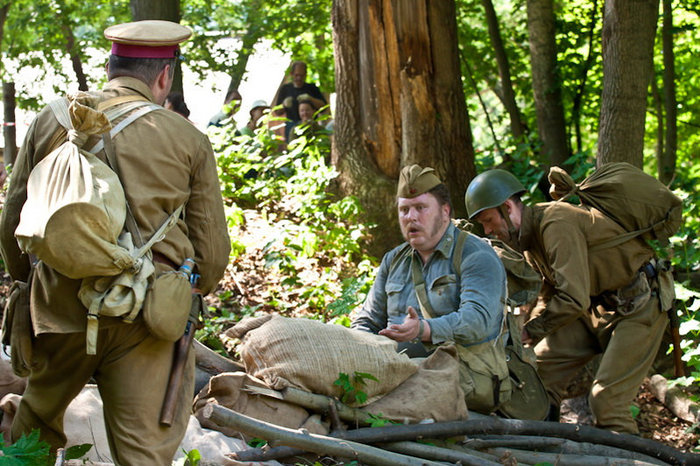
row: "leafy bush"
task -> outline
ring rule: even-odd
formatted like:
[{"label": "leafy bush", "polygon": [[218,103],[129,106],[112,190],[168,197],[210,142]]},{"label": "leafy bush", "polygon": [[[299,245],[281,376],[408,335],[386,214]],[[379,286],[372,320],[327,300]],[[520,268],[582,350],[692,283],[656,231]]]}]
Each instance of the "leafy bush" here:
[{"label": "leafy bush", "polygon": [[[332,193],[333,180],[339,175],[330,164],[330,135],[326,130],[303,131],[288,145],[281,144],[267,128],[267,120],[253,137],[235,136],[230,131],[220,130],[211,135],[214,148],[218,156],[218,166],[231,234],[234,265],[249,273],[258,271],[244,268],[257,260],[261,265],[257,280],[264,282],[264,303],[250,307],[231,303],[232,312],[222,309],[222,317],[226,319],[263,311],[299,315],[349,325],[348,314],[364,297],[372,281],[377,260],[364,254],[362,243],[368,232],[368,227],[359,221],[361,210],[358,200],[352,196],[340,197]],[[251,216],[266,221],[275,233],[260,247],[254,248],[243,243],[236,232],[248,229]],[[222,301],[231,302],[238,294],[218,295]],[[220,325],[222,320],[215,318],[211,325]],[[206,328],[200,334],[208,333]]]}]

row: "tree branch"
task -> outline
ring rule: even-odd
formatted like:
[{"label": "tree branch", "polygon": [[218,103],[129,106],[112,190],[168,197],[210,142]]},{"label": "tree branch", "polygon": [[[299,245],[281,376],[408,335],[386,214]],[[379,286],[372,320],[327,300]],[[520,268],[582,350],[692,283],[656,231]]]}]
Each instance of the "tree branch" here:
[{"label": "tree branch", "polygon": [[398,464],[410,466],[440,466],[441,463],[427,461],[400,454],[390,453],[384,450],[362,444],[280,427],[248,417],[213,403],[209,403],[203,410],[204,417],[210,419],[217,424],[231,427],[239,431],[277,443],[297,446],[305,450],[322,455],[331,455],[346,458],[352,458],[358,461],[380,466],[392,466]]}]

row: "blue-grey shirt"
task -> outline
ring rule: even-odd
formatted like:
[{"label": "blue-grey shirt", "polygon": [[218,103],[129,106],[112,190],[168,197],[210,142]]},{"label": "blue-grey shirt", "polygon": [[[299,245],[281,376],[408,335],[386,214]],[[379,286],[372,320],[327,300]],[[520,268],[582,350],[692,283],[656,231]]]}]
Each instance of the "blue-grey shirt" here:
[{"label": "blue-grey shirt", "polygon": [[[427,320],[430,326],[432,343],[452,341],[468,346],[491,340],[498,336],[503,321],[506,292],[505,269],[489,243],[469,233],[462,249],[461,269],[459,277],[453,267],[453,256],[459,230],[451,223],[427,263],[422,268],[426,289],[435,317]],[[421,315],[411,272],[411,257],[422,263],[417,251],[410,251],[394,261],[395,257],[408,247],[406,242],[385,255],[378,270],[376,279],[364,304],[353,320],[352,327],[361,330],[376,333],[392,324],[402,324],[407,314],[407,306],[411,306]]]}]

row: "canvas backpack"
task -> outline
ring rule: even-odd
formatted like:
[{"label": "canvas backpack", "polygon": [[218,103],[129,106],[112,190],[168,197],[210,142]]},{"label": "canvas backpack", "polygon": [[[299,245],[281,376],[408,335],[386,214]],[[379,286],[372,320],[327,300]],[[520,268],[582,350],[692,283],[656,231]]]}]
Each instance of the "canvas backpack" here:
[{"label": "canvas backpack", "polygon": [[[95,354],[99,316],[121,317],[128,322],[133,321],[141,308],[155,271],[150,250],[176,224],[184,205],[170,215],[148,241],[142,242],[137,229],[129,227],[134,224],[116,167],[116,160],[104,162],[94,154],[111,144],[111,139],[140,117],[163,107],[135,95],[119,97],[98,103],[98,97],[88,93],[80,92],[73,96],[51,102],[49,107],[62,127],[66,129],[68,140],[50,153],[35,166],[28,179],[27,197],[15,235],[21,248],[69,278],[83,279],[77,296],[88,311],[86,338],[87,354]],[[83,147],[89,136],[102,133],[102,139],[86,151]],[[111,123],[122,117],[121,121],[112,127]]]},{"label": "canvas backpack", "polygon": [[666,245],[670,237],[676,233],[682,223],[682,201],[667,187],[654,177],[627,162],[615,162],[602,165],[578,185],[566,171],[558,167],[551,167],[548,178],[551,185],[550,194],[555,201],[563,201],[572,196],[578,196],[583,205],[595,208],[612,219],[626,230],[626,234],[591,245],[589,251],[599,250],[618,245],[637,237],[649,240],[658,240],[661,244]]}]

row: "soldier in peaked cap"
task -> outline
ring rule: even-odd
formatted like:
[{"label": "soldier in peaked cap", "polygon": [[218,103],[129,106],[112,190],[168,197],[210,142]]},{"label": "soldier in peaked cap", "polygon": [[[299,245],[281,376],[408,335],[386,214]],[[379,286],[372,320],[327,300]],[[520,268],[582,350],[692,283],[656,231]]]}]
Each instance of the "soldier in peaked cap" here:
[{"label": "soldier in peaked cap", "polygon": [[[361,310],[354,316],[352,328],[384,335],[398,342],[398,350],[407,349],[409,355],[421,357],[437,345],[454,343],[461,360],[460,377],[467,407],[471,410],[488,413],[510,399],[511,389],[501,335],[506,291],[506,276],[502,263],[489,244],[475,236],[459,230],[451,221],[452,209],[449,192],[432,168],[411,165],[401,169],[397,193],[397,207],[401,231],[406,242],[385,255],[378,270],[375,282]],[[490,374],[479,374],[473,370],[474,363],[490,368]]]},{"label": "soldier in peaked cap", "polygon": [[[40,429],[41,437],[55,449],[66,444],[62,418],[66,407],[92,377],[97,382],[103,403],[105,421],[113,463],[119,465],[159,465],[170,464],[188,424],[194,384],[194,352],[190,351],[183,383],[177,395],[179,403],[171,428],[159,425],[159,415],[167,385],[174,352],[174,343],[155,338],[140,316],[131,324],[114,317],[100,317],[95,356],[86,354],[86,309],[76,295],[82,281],[67,278],[40,261],[34,265],[18,247],[14,234],[27,193],[27,179],[34,166],[65,140],[66,132],[48,106],[34,119],[18,156],[0,225],[0,245],[7,270],[14,280],[31,283],[32,355],[24,355],[30,362],[28,384],[12,426],[12,441],[35,428]],[[178,45],[192,34],[185,26],[165,21],[142,21],[112,26],[105,31],[105,37],[113,42],[107,70],[109,81],[103,90],[92,94],[101,108],[114,109],[139,102],[149,110],[115,135],[113,145],[122,185],[140,235],[146,241],[179,206],[185,205],[183,215],[163,239],[152,247],[157,276],[175,270],[188,258],[195,259],[202,294],[210,292],[221,278],[227,263],[230,246],[214,155],[208,138],[180,116],[161,107],[170,90],[178,54]],[[112,120],[113,126],[134,114],[128,111]],[[84,147],[92,147],[100,138],[92,135]],[[96,153],[104,160],[104,149]]]}]

